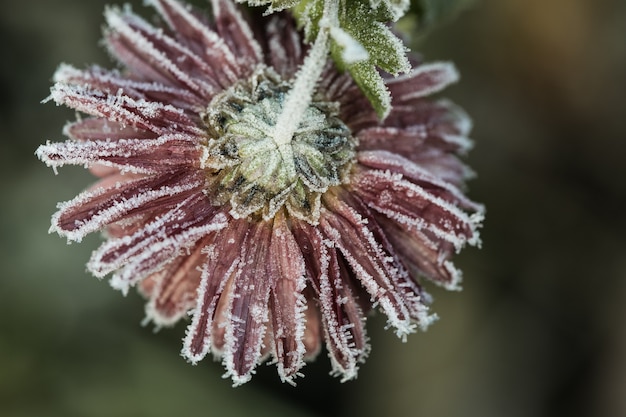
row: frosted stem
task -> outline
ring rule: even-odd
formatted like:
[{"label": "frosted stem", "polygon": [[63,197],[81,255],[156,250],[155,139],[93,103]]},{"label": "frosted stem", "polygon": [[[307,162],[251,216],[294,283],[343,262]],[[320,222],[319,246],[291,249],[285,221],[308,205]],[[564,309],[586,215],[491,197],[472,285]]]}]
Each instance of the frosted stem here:
[{"label": "frosted stem", "polygon": [[336,1],[328,0],[325,5],[324,16],[320,22],[320,28],[314,43],[298,72],[293,87],[288,93],[283,105],[282,111],[277,120],[274,130],[273,140],[278,147],[290,143],[294,134],[301,122],[306,110],[310,104],[317,82],[321,75],[329,52],[329,41],[330,21],[336,20]]}]

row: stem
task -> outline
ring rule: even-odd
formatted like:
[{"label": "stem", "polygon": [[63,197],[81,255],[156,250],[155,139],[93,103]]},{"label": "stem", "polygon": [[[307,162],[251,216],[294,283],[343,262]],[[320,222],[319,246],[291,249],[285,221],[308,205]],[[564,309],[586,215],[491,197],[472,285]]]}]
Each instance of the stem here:
[{"label": "stem", "polygon": [[274,127],[273,140],[279,148],[283,145],[290,143],[294,134],[301,122],[306,110],[310,104],[318,81],[322,73],[330,49],[329,38],[330,22],[337,20],[337,0],[326,0],[324,8],[323,16],[320,20],[318,33],[314,43],[298,72],[293,87],[288,93],[281,112]]}]

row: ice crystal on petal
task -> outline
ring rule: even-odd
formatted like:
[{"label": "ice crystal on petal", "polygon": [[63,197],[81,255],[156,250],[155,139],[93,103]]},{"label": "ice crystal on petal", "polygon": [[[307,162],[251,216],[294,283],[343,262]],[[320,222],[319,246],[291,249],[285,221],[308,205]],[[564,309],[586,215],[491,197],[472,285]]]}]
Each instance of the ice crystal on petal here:
[{"label": "ice crystal on petal", "polygon": [[[471,172],[458,158],[471,148],[469,117],[458,107],[446,100],[432,101],[426,98],[459,78],[455,68],[449,63],[422,64],[412,69],[385,26],[374,18],[373,30],[383,38],[365,41],[366,16],[339,26],[326,24],[320,38],[308,50],[287,14],[275,14],[253,28],[230,0],[213,0],[213,19],[176,0],[149,0],[167,26],[158,28],[126,8],[106,9],[105,45],[124,68],[119,71],[93,67],[82,70],[64,64],[58,68],[49,99],[88,115],[64,127],[67,142],[42,144],[35,154],[53,170],[68,164],[85,166],[100,179],[93,186],[58,207],[50,231],[77,242],[90,233],[103,232],[105,240],[88,261],[88,270],[97,277],[111,276],[111,286],[125,293],[135,286],[146,299],[146,320],[161,328],[190,316],[181,354],[194,365],[211,353],[221,360],[235,386],[250,380],[261,361],[272,360],[282,381],[294,384],[305,364],[326,346],[333,373],[343,381],[355,378],[370,349],[365,320],[373,308],[386,315],[388,324],[403,341],[413,331],[426,328],[437,317],[428,310],[431,299],[420,283],[424,278],[448,289],[458,289],[462,273],[452,264],[453,255],[467,245],[479,245],[478,231],[485,209],[464,195],[464,183]],[[404,12],[405,1],[348,2],[345,7],[384,10],[388,19]],[[329,46],[342,58],[355,80],[324,60]],[[394,79],[382,79],[375,67],[406,73]],[[294,3],[258,1],[276,10]],[[316,18],[315,2],[308,2],[311,9],[301,14]],[[395,45],[387,59],[379,55],[391,42]]]}]

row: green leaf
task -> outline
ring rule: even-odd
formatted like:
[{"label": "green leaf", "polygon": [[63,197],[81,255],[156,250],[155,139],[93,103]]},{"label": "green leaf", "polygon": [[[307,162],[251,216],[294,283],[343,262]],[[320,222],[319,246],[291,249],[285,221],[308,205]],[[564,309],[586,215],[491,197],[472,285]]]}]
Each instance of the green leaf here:
[{"label": "green leaf", "polygon": [[[393,4],[388,1],[377,1],[373,4],[374,0],[346,0],[339,3],[338,28],[331,28],[331,56],[340,70],[348,71],[372,104],[380,118],[385,118],[391,108],[391,97],[378,70],[381,70],[393,75],[409,71],[411,67],[406,55],[406,48],[400,39],[396,37],[385,23],[395,18],[399,12],[398,6],[392,11]],[[306,40],[312,41],[320,30],[319,23],[323,13],[324,0],[302,0],[294,10],[298,23],[304,28]]]},{"label": "green leaf", "polygon": [[322,17],[324,4],[324,0],[302,0],[294,7],[293,12],[299,26],[304,29],[305,40],[308,42],[312,42],[315,38],[319,30],[319,21]]},{"label": "green leaf", "polygon": [[361,89],[371,103],[380,119],[384,119],[388,114],[391,109],[391,96],[381,76],[375,67],[366,62],[362,62],[351,65],[348,70],[357,84]]}]

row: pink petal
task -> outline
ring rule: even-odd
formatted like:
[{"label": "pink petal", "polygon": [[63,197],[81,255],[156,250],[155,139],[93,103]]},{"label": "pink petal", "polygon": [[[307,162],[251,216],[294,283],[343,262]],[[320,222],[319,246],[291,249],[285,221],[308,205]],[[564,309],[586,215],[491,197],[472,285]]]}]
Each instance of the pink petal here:
[{"label": "pink petal", "polygon": [[192,194],[198,193],[205,182],[201,171],[182,172],[121,183],[117,182],[121,176],[116,176],[107,179],[94,189],[88,190],[80,194],[72,200],[59,204],[59,211],[52,216],[52,229],[70,240],[79,241],[88,234],[101,229],[108,224],[153,210],[165,210],[183,200]]},{"label": "pink petal", "polygon": [[212,69],[204,60],[172,38],[165,34],[162,29],[155,28],[127,9],[125,11],[115,8],[106,9],[105,15],[109,29],[106,35],[106,42],[111,52],[137,76],[171,86],[182,86],[208,101],[218,91],[219,84],[210,76],[214,75]]},{"label": "pink petal", "polygon": [[454,252],[454,247],[451,243],[444,241],[430,233],[413,228],[408,228],[384,216],[376,216],[377,220],[384,229],[390,242],[398,254],[409,267],[417,274],[425,277],[449,290],[458,290],[462,277],[461,272],[455,268],[450,259]]},{"label": "pink petal", "polygon": [[261,47],[257,42],[253,33],[249,25],[243,17],[233,2],[226,0],[211,0],[212,8],[218,33],[221,35],[237,59],[241,66],[251,68],[263,62],[263,55]]},{"label": "pink petal", "polygon": [[54,76],[54,82],[75,85],[89,85],[92,89],[97,89],[111,95],[115,95],[121,90],[127,96],[137,100],[154,101],[169,104],[186,111],[191,114],[197,114],[206,107],[206,101],[186,89],[168,86],[155,82],[137,81],[122,75],[118,72],[105,69],[95,66],[83,71],[68,65],[61,65],[57,70]]},{"label": "pink petal", "polygon": [[303,338],[303,342],[305,350],[304,359],[305,361],[312,360],[320,353],[322,345],[321,343],[322,337],[322,319],[321,314],[315,303],[314,295],[312,290],[309,285],[304,291],[307,307],[304,313],[305,319],[305,330]]},{"label": "pink petal", "polygon": [[388,317],[389,324],[396,328],[396,332],[400,338],[414,331],[413,313],[419,300],[413,299],[409,300],[404,292],[395,284],[404,272],[398,269],[393,254],[389,254],[369,228],[368,219],[363,218],[354,208],[341,201],[328,198],[326,203],[330,209],[323,213],[320,219],[320,226],[325,236],[339,249],[359,281]]},{"label": "pink petal", "polygon": [[178,135],[164,135],[157,139],[120,139],[116,141],[101,140],[77,141],[70,140],[62,143],[48,143],[39,147],[36,153],[39,158],[49,166],[58,167],[66,165],[78,165],[91,166],[95,164],[113,167],[123,172],[146,174],[159,174],[181,169],[182,167],[199,168],[202,148],[184,136]]},{"label": "pink petal", "polygon": [[423,150],[410,158],[413,162],[439,179],[452,185],[460,189],[464,189],[466,180],[471,179],[475,175],[473,171],[454,154],[448,153],[436,148],[431,147]]},{"label": "pink petal", "polygon": [[193,312],[193,319],[187,330],[183,343],[182,355],[194,364],[203,359],[211,349],[215,351],[223,349],[224,341],[224,326],[218,327],[226,321],[225,308],[219,309],[220,303],[224,308],[229,304],[232,296],[232,283],[236,269],[241,259],[241,246],[248,232],[249,226],[247,220],[236,220],[232,219],[228,227],[216,232],[211,244],[206,247],[206,258],[202,271],[201,280],[197,294],[197,304]]},{"label": "pink petal", "polygon": [[383,149],[398,153],[412,160],[416,160],[425,151],[433,147],[449,152],[466,153],[472,146],[472,141],[466,137],[471,129],[471,120],[462,110],[450,102],[443,100],[436,102],[421,100],[408,105],[394,105],[389,115],[385,120],[382,126],[369,126],[357,133],[360,149],[366,150]]},{"label": "pink petal", "polygon": [[284,79],[291,79],[297,70],[303,59],[302,41],[299,34],[294,26],[294,22],[285,15],[278,17],[275,16],[270,19],[267,25],[267,41],[269,49],[268,57],[270,65],[279,72]]},{"label": "pink petal", "polygon": [[233,84],[249,70],[239,65],[236,57],[226,44],[219,34],[210,29],[204,21],[185,4],[170,0],[151,0],[150,2],[165,19],[179,42],[191,50],[203,60],[205,64],[203,77],[217,81],[223,89]]},{"label": "pink petal", "polygon": [[113,122],[117,122],[123,125],[131,125],[137,128],[153,132],[158,135],[173,133],[189,134],[193,137],[204,136],[205,132],[196,126],[196,122],[188,117],[184,111],[173,106],[157,102],[151,102],[143,100],[135,100],[124,95],[110,95],[97,90],[93,90],[85,86],[76,86],[58,83],[51,90],[51,98],[58,104],[62,104],[90,115],[105,118]]},{"label": "pink petal", "polygon": [[137,128],[131,125],[125,125],[102,118],[98,117],[89,117],[91,118],[82,119],[66,125],[63,133],[70,138],[76,140],[116,140],[133,138],[138,139],[154,139],[159,136],[153,132],[146,130]]},{"label": "pink petal", "polygon": [[288,226],[283,211],[279,211],[275,217],[269,250],[269,273],[274,284],[271,291],[270,306],[274,347],[274,352],[277,362],[279,375],[283,381],[291,382],[304,364],[303,358],[305,351],[303,340],[305,328],[304,312],[306,308],[306,301],[302,293],[306,285],[305,278],[305,262],[299,247]]},{"label": "pink petal", "polygon": [[451,63],[439,62],[433,63],[423,64],[415,68],[408,74],[392,78],[386,80],[386,84],[393,98],[393,103],[401,104],[433,94],[442,90],[449,85],[458,81],[459,75],[455,67]]},{"label": "pink petal", "polygon": [[[211,236],[207,236],[197,242],[195,246],[189,252],[182,255],[165,265],[163,269],[148,277],[141,284],[148,279],[152,279],[154,284],[149,293],[149,301],[146,307],[147,318],[151,320],[158,326],[169,326],[173,325],[182,318],[187,315],[188,311],[196,306],[196,297],[201,275],[200,267],[205,261],[205,256],[201,253]],[[143,292],[148,289],[141,285]]]},{"label": "pink petal", "polygon": [[340,111],[340,119],[346,122],[352,132],[357,133],[367,127],[375,126],[379,124],[379,120],[377,115],[369,101],[362,93],[349,74],[337,72],[333,64],[329,62],[320,81],[319,91],[323,91],[329,102],[338,102]]},{"label": "pink petal", "polygon": [[428,170],[413,162],[399,155],[385,151],[364,151],[357,154],[357,158],[360,164],[367,167],[383,171],[384,170],[400,174],[406,179],[410,181],[414,184],[428,190],[429,193],[450,203],[458,205],[462,207],[476,211],[482,210],[482,206],[475,203],[470,200],[455,186],[449,182],[435,176]]},{"label": "pink petal", "polygon": [[482,219],[482,213],[478,212],[471,216],[462,211],[454,202],[447,201],[436,194],[440,191],[435,187],[426,188],[407,180],[402,174],[376,170],[364,170],[355,174],[351,182],[351,186],[362,199],[366,202],[367,206],[382,214],[407,227],[428,231],[443,240],[452,243],[457,250],[469,243],[474,245],[479,243],[477,230]]},{"label": "pink petal", "polygon": [[332,372],[343,376],[343,381],[356,377],[359,363],[363,361],[369,352],[365,330],[365,319],[351,288],[351,278],[347,276],[346,265],[340,265],[336,250],[331,242],[325,239],[318,229],[302,221],[293,223],[293,231],[304,256],[306,260],[308,278],[318,300],[324,328],[326,342],[333,368]]},{"label": "pink petal", "polygon": [[227,373],[232,379],[235,385],[243,384],[249,380],[262,355],[262,345],[265,335],[269,318],[269,311],[268,306],[271,288],[275,280],[268,267],[267,263],[271,241],[272,230],[271,225],[266,222],[250,224],[250,230],[242,246],[241,253],[241,260],[237,268],[233,283],[233,295],[228,306],[228,313],[225,325],[225,342],[223,360]]},{"label": "pink petal", "polygon": [[412,319],[423,329],[427,328],[433,321],[433,317],[428,314],[427,302],[430,298],[417,283],[411,278],[403,261],[396,250],[395,246],[391,244],[388,238],[389,233],[380,224],[377,220],[375,213],[370,210],[363,201],[353,194],[345,193],[342,198],[349,208],[353,210],[363,219],[362,221],[367,224],[367,229],[386,257],[385,261],[389,263],[393,268],[394,273],[389,275],[390,280],[397,295],[403,302],[406,306]]},{"label": "pink petal", "polygon": [[124,292],[142,279],[162,268],[166,264],[179,256],[182,250],[191,248],[199,240],[205,236],[227,226],[227,217],[212,206],[205,196],[201,193],[196,193],[183,201],[164,215],[145,225],[131,235],[109,240],[93,253],[87,268],[97,277],[102,277],[109,273],[117,271],[112,277],[111,284]]}]

